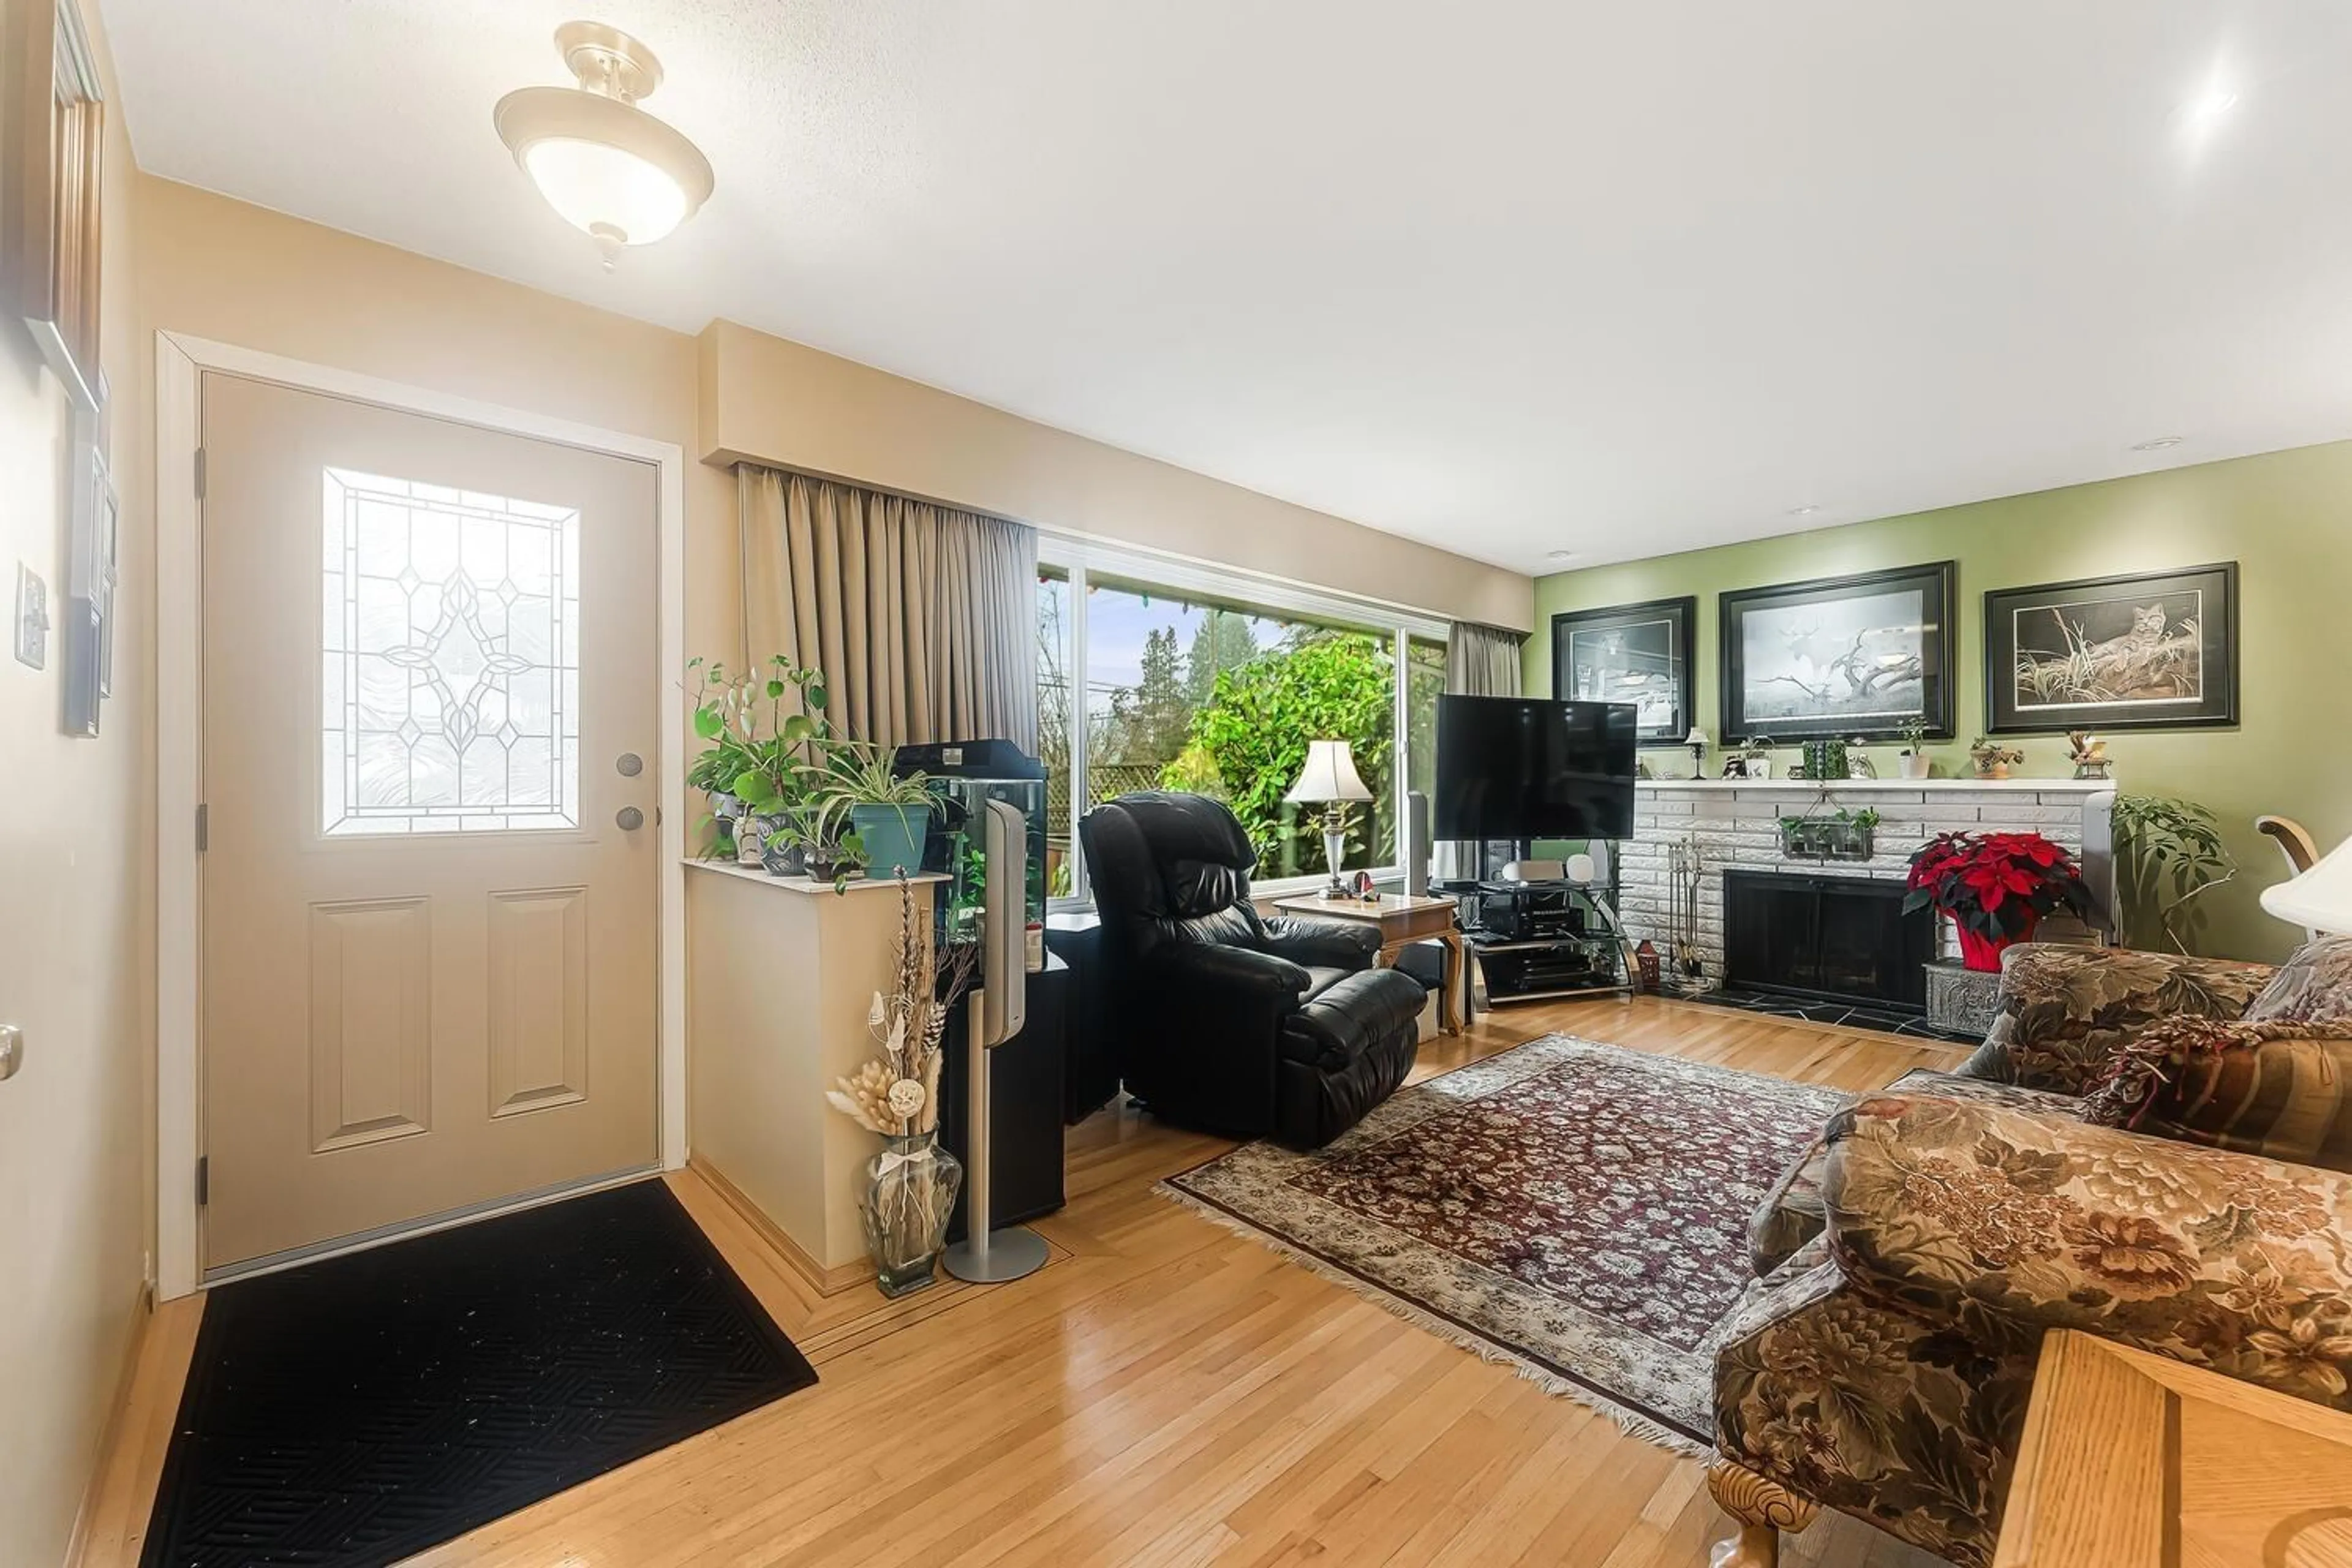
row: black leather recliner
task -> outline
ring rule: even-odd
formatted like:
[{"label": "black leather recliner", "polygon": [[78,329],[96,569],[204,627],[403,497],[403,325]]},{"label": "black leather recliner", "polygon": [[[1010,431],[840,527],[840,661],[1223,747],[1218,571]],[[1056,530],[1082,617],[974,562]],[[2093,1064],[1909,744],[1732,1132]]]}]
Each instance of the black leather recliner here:
[{"label": "black leather recliner", "polygon": [[1185,1125],[1235,1137],[1271,1136],[1294,1148],[1318,1148],[1354,1124],[1402,1084],[1414,1061],[1424,989],[1406,974],[1372,967],[1380,944],[1375,927],[1360,921],[1263,919],[1251,902],[1249,875],[1257,859],[1236,817],[1221,803],[1194,795],[1150,792],[1124,795],[1085,815],[1079,828],[1102,927],[1105,1023],[1122,1041],[1120,1068],[1128,1089],[1155,1113]]}]

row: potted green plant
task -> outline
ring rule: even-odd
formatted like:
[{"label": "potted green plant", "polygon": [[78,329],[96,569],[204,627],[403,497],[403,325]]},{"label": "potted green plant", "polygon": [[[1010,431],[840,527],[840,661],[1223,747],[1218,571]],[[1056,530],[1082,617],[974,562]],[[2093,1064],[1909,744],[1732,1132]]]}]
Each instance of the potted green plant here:
[{"label": "potted green plant", "polygon": [[1980,735],[1971,742],[1969,752],[1979,779],[2003,780],[2009,778],[2011,767],[2024,763],[2024,756],[2021,752],[1992,741],[1988,737]]},{"label": "potted green plant", "polygon": [[925,774],[916,772],[901,776],[896,771],[896,749],[854,741],[833,741],[822,750],[820,759],[806,771],[809,794],[815,807],[814,830],[821,836],[840,836],[845,827],[859,840],[866,866],[887,875],[901,869],[910,874],[921,870],[936,801]]},{"label": "potted green plant", "polygon": [[2112,810],[2112,822],[2122,870],[2121,901],[2127,945],[2156,947],[2166,942],[2184,954],[2190,952],[2203,907],[2192,900],[2233,879],[2238,868],[2222,839],[2213,812],[2186,800],[2125,794],[2116,795]]},{"label": "potted green plant", "polygon": [[1930,775],[1931,764],[1925,749],[1927,728],[1924,716],[1916,716],[1906,720],[1897,727],[1897,733],[1903,744],[1898,755],[1898,773],[1906,780],[1926,779]]},{"label": "potted green plant", "polygon": [[1772,770],[1771,749],[1776,742],[1768,735],[1757,734],[1748,737],[1738,752],[1742,762],[1742,777],[1753,780],[1769,780]]},{"label": "potted green plant", "polygon": [[821,803],[811,794],[779,816],[770,844],[775,852],[766,863],[772,875],[805,875],[815,880],[830,882],[836,892],[845,891],[849,881],[864,877],[867,858],[863,842],[854,831],[843,831],[844,825],[827,822]]},{"label": "potted green plant", "polygon": [[806,792],[806,771],[817,749],[829,742],[830,731],[823,717],[825,695],[820,674],[776,655],[765,669],[731,674],[720,663],[695,659],[688,667],[698,678],[693,723],[706,748],[688,767],[688,783],[708,794],[720,838],[731,837],[739,859],[779,870],[762,848]]}]

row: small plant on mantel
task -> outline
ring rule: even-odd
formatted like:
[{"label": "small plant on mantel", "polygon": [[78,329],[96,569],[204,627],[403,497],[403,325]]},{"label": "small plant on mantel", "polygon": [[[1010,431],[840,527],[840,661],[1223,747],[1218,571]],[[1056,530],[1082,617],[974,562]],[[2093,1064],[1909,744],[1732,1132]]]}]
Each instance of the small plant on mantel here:
[{"label": "small plant on mantel", "polygon": [[1981,734],[1970,743],[1969,752],[1979,778],[1998,780],[2009,778],[2011,767],[2023,763],[2025,759],[2022,752],[2003,745]]},{"label": "small plant on mantel", "polygon": [[1902,744],[1898,756],[1898,772],[1905,779],[1924,779],[1929,775],[1929,763],[1926,753],[1927,725],[1924,715],[1915,715],[1903,721],[1897,727],[1896,733]]}]

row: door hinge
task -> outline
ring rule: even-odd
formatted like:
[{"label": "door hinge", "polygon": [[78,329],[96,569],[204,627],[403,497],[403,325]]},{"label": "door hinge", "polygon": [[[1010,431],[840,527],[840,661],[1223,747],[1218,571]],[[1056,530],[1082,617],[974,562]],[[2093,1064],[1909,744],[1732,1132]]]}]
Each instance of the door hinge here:
[{"label": "door hinge", "polygon": [[194,838],[196,852],[203,853],[208,850],[209,829],[208,821],[208,804],[199,804],[195,809]]},{"label": "door hinge", "polygon": [[200,447],[194,453],[194,489],[196,499],[205,500],[206,489],[206,450]]},{"label": "door hinge", "polygon": [[209,1197],[209,1155],[198,1157],[195,1167],[195,1203],[200,1207],[207,1205]]}]

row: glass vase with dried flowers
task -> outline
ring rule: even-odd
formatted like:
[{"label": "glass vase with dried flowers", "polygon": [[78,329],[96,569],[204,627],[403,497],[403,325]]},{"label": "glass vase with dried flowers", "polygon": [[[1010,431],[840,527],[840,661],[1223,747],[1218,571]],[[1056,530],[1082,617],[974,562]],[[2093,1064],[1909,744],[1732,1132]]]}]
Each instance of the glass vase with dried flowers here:
[{"label": "glass vase with dried flowers", "polygon": [[961,1165],[937,1143],[942,1039],[949,1016],[971,984],[975,948],[966,945],[940,949],[919,907],[911,884],[902,872],[898,879],[901,910],[889,990],[875,992],[867,1021],[879,1052],[825,1095],[829,1105],[884,1139],[886,1146],[869,1161],[859,1204],[862,1232],[885,1296],[900,1297],[930,1284],[962,1179]]}]

